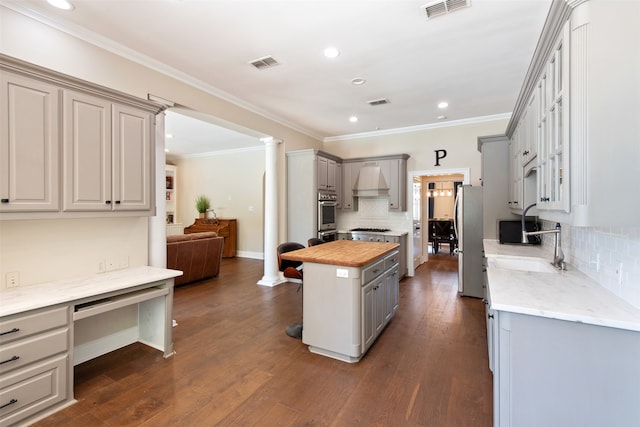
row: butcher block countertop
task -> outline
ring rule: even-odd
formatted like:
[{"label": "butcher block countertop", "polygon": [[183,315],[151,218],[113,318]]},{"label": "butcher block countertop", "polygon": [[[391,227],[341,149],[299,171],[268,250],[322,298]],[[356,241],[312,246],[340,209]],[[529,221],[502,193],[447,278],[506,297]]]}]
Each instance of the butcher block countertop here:
[{"label": "butcher block countertop", "polygon": [[374,242],[343,240],[338,240],[282,254],[282,258],[287,260],[344,266],[349,267],[362,267],[401,246],[396,243]]}]

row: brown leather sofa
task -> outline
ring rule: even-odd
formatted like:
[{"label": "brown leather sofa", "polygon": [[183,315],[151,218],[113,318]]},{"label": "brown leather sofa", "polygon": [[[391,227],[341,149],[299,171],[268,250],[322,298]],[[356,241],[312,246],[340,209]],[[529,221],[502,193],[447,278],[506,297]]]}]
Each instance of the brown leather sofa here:
[{"label": "brown leather sofa", "polygon": [[175,278],[175,286],[192,282],[206,278],[215,277],[219,274],[224,242],[224,238],[219,236],[214,232],[201,232],[189,234],[167,236],[167,268],[183,271],[183,275]]}]

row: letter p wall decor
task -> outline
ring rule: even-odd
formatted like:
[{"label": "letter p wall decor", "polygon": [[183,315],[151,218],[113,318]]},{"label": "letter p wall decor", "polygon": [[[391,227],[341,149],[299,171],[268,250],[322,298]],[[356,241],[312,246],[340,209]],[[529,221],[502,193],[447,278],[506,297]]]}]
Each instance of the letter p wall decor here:
[{"label": "letter p wall decor", "polygon": [[443,159],[447,156],[447,151],[443,149],[437,149],[439,150],[434,150],[436,154],[435,157],[436,157],[436,161],[434,166],[440,166],[440,160]]}]

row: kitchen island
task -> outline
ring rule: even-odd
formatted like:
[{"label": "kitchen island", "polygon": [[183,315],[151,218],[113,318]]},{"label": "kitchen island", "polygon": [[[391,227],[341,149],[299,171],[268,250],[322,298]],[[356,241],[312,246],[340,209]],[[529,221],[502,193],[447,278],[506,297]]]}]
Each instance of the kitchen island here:
[{"label": "kitchen island", "polygon": [[340,240],[282,254],[283,259],[303,262],[303,325],[302,342],[308,345],[311,352],[351,363],[358,362],[363,356],[395,314],[398,308],[399,262],[399,244],[393,243]]}]

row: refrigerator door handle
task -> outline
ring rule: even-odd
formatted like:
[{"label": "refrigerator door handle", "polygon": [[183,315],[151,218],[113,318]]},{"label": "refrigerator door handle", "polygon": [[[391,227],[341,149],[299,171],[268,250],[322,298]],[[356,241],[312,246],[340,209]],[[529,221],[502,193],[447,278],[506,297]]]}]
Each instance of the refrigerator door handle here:
[{"label": "refrigerator door handle", "polygon": [[[454,214],[453,221],[454,231],[456,238],[459,238],[457,223],[458,215],[458,211],[460,194],[458,193],[455,198],[454,201]],[[460,192],[461,190],[462,189],[457,190]]]}]

